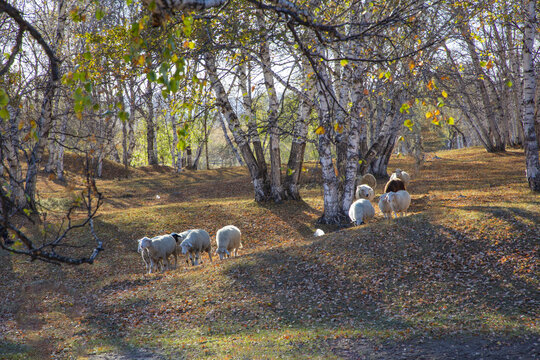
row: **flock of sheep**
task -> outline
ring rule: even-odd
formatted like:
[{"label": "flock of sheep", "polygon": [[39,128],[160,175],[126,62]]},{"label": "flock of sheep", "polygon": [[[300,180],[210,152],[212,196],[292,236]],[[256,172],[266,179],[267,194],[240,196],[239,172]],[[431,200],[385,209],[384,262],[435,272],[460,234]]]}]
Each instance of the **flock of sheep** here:
[{"label": "flock of sheep", "polygon": [[[399,169],[396,169],[385,186],[384,191],[379,200],[378,205],[381,212],[385,218],[392,218],[392,211],[396,217],[405,215],[411,203],[411,195],[405,190],[410,181],[410,175],[406,172]],[[360,225],[374,217],[375,210],[371,203],[375,196],[373,188],[376,186],[376,181],[372,174],[367,174],[362,177],[355,193],[357,200],[349,207],[349,216],[352,222],[356,225]]]},{"label": "flock of sheep", "polygon": [[[201,252],[207,252],[210,260],[212,262],[211,243],[210,235],[203,229],[191,229],[183,232],[157,236],[153,238],[144,237],[138,241],[138,251],[141,255],[148,273],[156,271],[158,267],[162,270],[172,268],[168,258],[172,255],[174,259],[174,267],[177,267],[177,255],[184,255],[188,264],[195,266],[199,264]],[[411,198],[406,189],[411,179],[407,172],[398,169],[391,176],[389,181],[385,184],[384,192],[380,197],[378,204],[380,210],[385,218],[392,218],[392,211],[396,217],[405,215],[410,205]],[[375,196],[376,179],[373,175],[367,174],[358,179],[360,184],[356,189],[355,195],[358,200],[352,203],[349,209],[349,216],[354,225],[360,225],[374,217],[376,211],[371,203]],[[227,225],[216,232],[216,242],[217,248],[215,252],[221,258],[230,257],[232,251],[237,256],[238,249],[242,248],[241,239],[241,232],[235,225]],[[317,229],[314,235],[319,236],[324,235],[324,231]]]},{"label": "flock of sheep", "polygon": [[[146,267],[148,273],[155,271],[160,267],[161,270],[172,268],[168,258],[172,255],[174,258],[174,267],[177,267],[177,256],[181,254],[186,257],[186,262],[190,263],[194,266],[199,264],[200,254],[207,251],[210,261],[212,260],[210,235],[205,230],[199,229],[191,229],[183,232],[157,236],[152,238],[144,237],[138,241],[138,251],[141,255]],[[229,225],[220,229],[216,234],[216,238],[217,248],[215,252],[221,259],[231,256],[232,251],[236,257],[239,248],[242,248],[241,239],[241,232],[235,225]]]},{"label": "flock of sheep", "polygon": [[[384,192],[380,197],[378,204],[380,210],[385,219],[392,218],[392,212],[396,217],[405,215],[411,203],[411,195],[405,190],[410,181],[410,174],[397,168],[385,185]],[[360,225],[373,218],[375,214],[375,210],[371,202],[375,196],[374,188],[376,187],[376,178],[371,174],[366,174],[358,179],[359,186],[356,189],[355,196],[358,200],[352,203],[349,209],[349,219],[356,225]],[[324,230],[318,229],[314,232],[314,236],[320,236],[324,235]]]}]

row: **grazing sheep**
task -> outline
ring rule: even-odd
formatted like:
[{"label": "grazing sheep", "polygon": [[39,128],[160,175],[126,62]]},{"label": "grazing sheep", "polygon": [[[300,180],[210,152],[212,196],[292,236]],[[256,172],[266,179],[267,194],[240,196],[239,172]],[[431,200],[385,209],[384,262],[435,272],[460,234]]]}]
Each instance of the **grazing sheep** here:
[{"label": "grazing sheep", "polygon": [[375,195],[374,190],[369,186],[364,184],[359,186],[358,186],[355,193],[355,197],[358,199],[366,199],[370,201],[374,200]]},{"label": "grazing sheep", "polygon": [[361,225],[368,220],[374,217],[375,211],[370,201],[366,199],[359,199],[354,202],[350,207],[349,212],[349,216],[352,222],[353,222],[357,225]]},{"label": "grazing sheep", "polygon": [[320,229],[316,229],[315,233],[314,231],[314,236],[317,237],[324,235],[325,235],[325,232],[324,231]]},{"label": "grazing sheep", "polygon": [[405,190],[401,190],[396,192],[391,192],[387,194],[387,198],[389,203],[392,210],[395,214],[396,218],[400,215],[398,214],[406,215],[407,210],[410,206],[411,200],[410,194]]},{"label": "grazing sheep", "polygon": [[190,259],[193,266],[198,265],[199,263],[200,252],[205,251],[207,252],[211,262],[212,262],[211,249],[211,242],[209,234],[205,230],[199,229],[193,229],[179,234],[173,233],[172,236],[176,238],[180,248],[183,255],[186,255],[186,262]]},{"label": "grazing sheep", "polygon": [[406,190],[405,185],[405,183],[400,179],[392,179],[387,182],[384,189],[384,193],[395,192],[402,190]]},{"label": "grazing sheep", "polygon": [[147,249],[145,249],[141,248],[141,243],[143,239],[139,239],[138,242],[138,247],[137,252],[140,253],[144,263],[145,263],[146,272],[149,273],[150,273],[151,265],[151,261],[150,256]]},{"label": "grazing sheep", "polygon": [[369,186],[373,189],[375,189],[377,184],[377,182],[375,178],[372,174],[368,173],[364,174],[366,175],[361,176],[361,175],[357,177],[357,184],[361,185],[364,184],[368,185]]},{"label": "grazing sheep", "polygon": [[165,268],[170,269],[168,257],[173,254],[175,261],[175,268],[177,264],[177,256],[176,241],[174,237],[170,235],[160,235],[162,236],[157,236],[151,239],[147,237],[145,237],[140,240],[140,247],[142,251],[143,261],[145,250],[150,258],[150,268],[148,273],[152,273],[152,270],[156,269],[160,261],[162,261]]},{"label": "grazing sheep", "polygon": [[390,218],[392,218],[392,209],[388,199],[387,193],[383,193],[380,197],[378,204],[379,208],[385,219]]},{"label": "grazing sheep", "polygon": [[224,227],[217,231],[216,235],[216,239],[217,247],[216,252],[219,256],[221,261],[225,257],[231,257],[230,251],[234,251],[234,255],[236,258],[238,249],[242,248],[241,239],[241,233],[237,226],[229,225]]},{"label": "grazing sheep", "polygon": [[406,172],[398,168],[391,176],[389,180],[400,179],[404,182],[406,188],[409,184],[410,180],[410,175]]}]

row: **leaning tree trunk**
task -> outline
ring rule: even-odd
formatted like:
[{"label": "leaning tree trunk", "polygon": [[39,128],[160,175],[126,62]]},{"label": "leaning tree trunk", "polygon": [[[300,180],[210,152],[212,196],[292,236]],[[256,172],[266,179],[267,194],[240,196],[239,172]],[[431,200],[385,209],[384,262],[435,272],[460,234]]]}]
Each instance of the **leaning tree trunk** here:
[{"label": "leaning tree trunk", "polygon": [[497,122],[497,115],[495,110],[492,105],[492,100],[486,87],[484,78],[486,77],[480,65],[480,60],[473,41],[470,30],[466,24],[463,21],[460,26],[461,33],[467,46],[470,55],[472,60],[472,67],[474,71],[475,78],[475,85],[480,95],[485,116],[489,125],[494,143],[494,149],[488,149],[489,152],[500,152],[505,151],[505,145],[504,140]]},{"label": "leaning tree trunk", "polygon": [[[28,162],[28,167],[26,175],[25,195],[31,208],[36,210],[36,193],[37,175],[52,124],[52,103],[55,98],[60,78],[59,62],[54,48],[48,48],[41,44],[47,54],[49,61],[49,71],[50,75],[45,85],[40,114],[37,121],[36,131],[38,139],[32,150]],[[58,13],[59,15],[56,30],[55,41],[56,45],[62,42],[66,20],[66,5],[64,0],[60,0],[58,6]],[[37,34],[31,31],[32,37],[37,38]],[[24,21],[20,18],[17,22]]]},{"label": "leaning tree trunk", "polygon": [[232,142],[229,136],[228,135],[226,125],[222,115],[218,112],[216,116],[218,116],[220,121],[221,126],[223,131],[224,137],[227,143],[231,149],[237,160],[240,165],[243,167],[244,163],[237,149]]},{"label": "leaning tree trunk", "polygon": [[229,127],[240,150],[243,158],[248,168],[252,181],[254,189],[254,197],[257,202],[262,202],[267,200],[268,196],[265,185],[266,181],[264,175],[261,171],[250,147],[246,134],[241,128],[240,122],[231,105],[224,87],[219,78],[218,78],[214,55],[208,50],[204,56],[205,67],[214,91],[217,105],[220,109],[229,124]]},{"label": "leaning tree trunk", "polygon": [[525,138],[526,176],[531,190],[540,192],[540,173],[539,150],[535,129],[535,93],[536,81],[534,65],[534,45],[536,26],[536,0],[528,0],[524,2],[526,18],[525,25],[523,51],[523,115],[522,120]]}]

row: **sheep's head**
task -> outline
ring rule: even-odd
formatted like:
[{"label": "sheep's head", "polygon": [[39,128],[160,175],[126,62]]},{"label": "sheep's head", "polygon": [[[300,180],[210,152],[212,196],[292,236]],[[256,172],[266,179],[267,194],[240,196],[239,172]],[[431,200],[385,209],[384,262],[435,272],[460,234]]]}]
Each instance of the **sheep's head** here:
[{"label": "sheep's head", "polygon": [[138,249],[139,253],[143,249],[149,248],[151,246],[152,240],[147,237],[145,237],[139,240],[139,247]]},{"label": "sheep's head", "polygon": [[397,206],[397,197],[395,192],[391,192],[387,194],[386,199],[388,200],[386,200],[390,205],[393,209],[396,204]]},{"label": "sheep's head", "polygon": [[223,260],[225,257],[225,255],[230,256],[230,252],[226,249],[219,249],[219,247],[216,251],[220,258],[220,260]]},{"label": "sheep's head", "polygon": [[189,253],[191,248],[192,247],[188,244],[183,243],[180,245],[181,249],[181,253],[184,255]]},{"label": "sheep's head", "polygon": [[369,199],[370,197],[370,190],[373,190],[367,185],[361,185],[357,187],[357,193],[359,198]]}]

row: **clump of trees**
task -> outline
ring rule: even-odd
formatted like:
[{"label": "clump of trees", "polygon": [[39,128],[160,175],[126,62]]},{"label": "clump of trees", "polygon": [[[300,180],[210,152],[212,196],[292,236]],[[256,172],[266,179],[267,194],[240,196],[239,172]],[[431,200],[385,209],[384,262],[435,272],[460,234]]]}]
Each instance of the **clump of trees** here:
[{"label": "clump of trees", "polygon": [[[6,240],[15,233],[12,214],[40,213],[35,188],[40,166],[60,180],[64,180],[64,154],[66,150],[88,154],[88,173],[100,177],[105,158],[122,162],[126,168],[135,164],[168,164],[178,171],[210,164],[208,147],[212,131],[221,131],[235,160],[249,169],[256,201],[281,201],[301,198],[298,185],[307,148],[316,148],[322,172],[324,197],[322,223],[343,224],[353,198],[356,175],[368,172],[385,177],[389,159],[396,146],[414,155],[420,167],[423,157],[422,127],[439,127],[452,145],[482,144],[489,152],[505,151],[507,146],[523,147],[526,154],[528,183],[533,191],[540,191],[540,167],[538,159],[539,120],[535,111],[539,100],[537,84],[536,1],[453,2],[379,1],[364,2],[257,0],[143,1],[142,5],[129,0],[86,1],[57,0],[50,2],[0,0],[0,35],[7,40],[0,45],[5,56],[0,63],[0,96],[2,181],[2,229]],[[100,199],[97,190],[88,184],[90,198]],[[28,254],[36,258],[37,250],[25,242]]]}]

